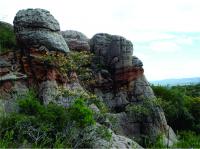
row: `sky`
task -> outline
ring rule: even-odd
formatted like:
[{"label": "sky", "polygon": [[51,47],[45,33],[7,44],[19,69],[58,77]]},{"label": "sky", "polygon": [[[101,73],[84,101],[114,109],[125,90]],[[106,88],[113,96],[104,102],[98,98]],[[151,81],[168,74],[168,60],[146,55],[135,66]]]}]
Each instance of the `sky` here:
[{"label": "sky", "polygon": [[97,33],[109,33],[115,35],[119,35],[123,36],[127,39],[132,41],[134,48],[133,55],[137,56],[143,61],[145,73],[148,80],[157,80],[173,78],[177,78],[200,77],[200,0],[55,0],[0,0],[0,21],[8,22],[12,24],[14,17],[18,10],[29,8],[41,8],[49,10],[52,15],[57,19],[60,24],[61,30],[76,30],[81,32],[90,38]]}]

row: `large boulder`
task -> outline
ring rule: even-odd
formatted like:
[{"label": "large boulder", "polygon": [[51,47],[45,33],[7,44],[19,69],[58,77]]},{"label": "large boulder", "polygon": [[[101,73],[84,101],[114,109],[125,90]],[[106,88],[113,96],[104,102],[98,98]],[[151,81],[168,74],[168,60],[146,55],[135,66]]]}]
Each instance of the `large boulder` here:
[{"label": "large boulder", "polygon": [[89,39],[82,33],[77,31],[71,30],[65,30],[67,31],[63,31],[61,32],[66,42],[69,47],[70,50],[81,51],[83,50],[88,51],[90,50],[89,41]]},{"label": "large boulder", "polygon": [[43,46],[52,51],[69,52],[69,49],[65,41],[60,33],[60,27],[58,21],[51,15],[49,11],[42,9],[25,9],[27,10],[22,10],[18,11],[15,17],[13,22],[14,26],[14,30],[16,34],[16,38],[18,43],[22,48],[26,48],[27,49],[32,47],[37,48]]},{"label": "large boulder", "polygon": [[115,35],[112,35],[104,33],[101,33],[94,35],[90,41],[91,50],[95,55],[98,58],[95,60],[99,61],[100,64],[107,66],[114,69],[118,69],[132,66],[132,60],[133,46],[131,42],[123,37]]},{"label": "large boulder", "polygon": [[141,67],[134,67],[133,62],[134,61],[132,56],[133,52],[133,46],[131,42],[123,37],[122,36],[112,35],[104,33],[101,33],[94,35],[90,41],[91,51],[95,54],[93,62],[95,67],[102,69],[103,68],[107,69],[110,73],[114,82],[119,85],[129,82],[136,79],[139,75],[143,74],[143,68]]}]

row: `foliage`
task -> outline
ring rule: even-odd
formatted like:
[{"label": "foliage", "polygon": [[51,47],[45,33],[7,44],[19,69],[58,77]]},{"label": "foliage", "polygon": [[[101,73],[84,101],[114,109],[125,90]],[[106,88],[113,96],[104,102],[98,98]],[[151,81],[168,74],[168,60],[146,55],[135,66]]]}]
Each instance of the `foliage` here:
[{"label": "foliage", "polygon": [[140,121],[144,120],[147,116],[152,115],[154,114],[154,110],[157,109],[154,107],[160,108],[160,103],[159,103],[160,101],[159,100],[155,98],[156,99],[144,99],[144,101],[140,103],[136,103],[128,105],[126,108],[126,110],[130,115],[136,117],[134,118]]},{"label": "foliage", "polygon": [[84,127],[88,125],[94,124],[94,121],[92,112],[89,108],[85,106],[84,101],[84,100],[80,98],[81,99],[77,99],[73,105],[74,106],[69,107],[68,112],[70,113],[69,118],[70,116],[70,120],[76,121],[76,123],[77,123],[79,127]]},{"label": "foliage", "polygon": [[[77,75],[82,84],[82,86],[89,86],[89,84],[94,84],[95,82],[95,80],[91,78],[93,78],[93,74],[91,69],[90,68],[93,55],[92,53],[85,51],[79,52],[73,51],[71,52],[70,52],[65,55],[61,53],[52,52],[48,52],[40,58],[45,64],[56,67],[61,73],[66,74],[67,74],[71,77],[73,77],[69,75],[72,75],[75,71]],[[71,78],[70,80],[72,80]]]},{"label": "foliage", "polygon": [[151,137],[150,139],[149,137],[145,135],[141,136],[145,139],[142,140],[144,146],[148,148],[166,148],[165,144],[164,143],[164,134],[162,133],[160,133],[156,138],[155,142],[152,142]]},{"label": "foliage", "polygon": [[0,131],[0,143],[1,147],[16,147],[22,145],[26,147],[30,146],[33,147],[89,147],[88,141],[85,139],[91,140],[91,136],[86,136],[85,135],[83,139],[83,135],[90,130],[87,130],[95,124],[92,111],[88,108],[83,99],[80,98],[75,100],[74,104],[68,108],[66,108],[54,104],[50,104],[46,106],[42,105],[36,97],[32,93],[28,93],[26,97],[21,98],[18,103],[19,107],[19,113],[12,113],[1,118],[0,123],[1,130]]},{"label": "foliage", "polygon": [[108,129],[106,126],[102,125],[98,127],[97,128],[97,134],[101,135],[100,136],[100,138],[104,138],[105,140],[110,141],[112,136],[112,134]]},{"label": "foliage", "polygon": [[194,97],[200,97],[200,83],[198,84],[191,85],[177,86],[172,86],[172,89],[177,89],[185,95],[187,96]]},{"label": "foliage", "polygon": [[174,145],[174,147],[181,148],[200,148],[200,136],[195,133],[196,132],[188,131],[182,131],[178,133],[179,137],[179,141],[178,143]]},{"label": "foliage", "polygon": [[108,108],[103,101],[98,98],[97,97],[96,95],[89,92],[87,92],[84,90],[69,90],[61,88],[59,88],[60,94],[61,95],[64,97],[68,97],[70,96],[76,98],[82,98],[88,106],[92,104],[95,104],[102,113],[104,113],[108,112]]},{"label": "foliage", "polygon": [[5,23],[0,23],[0,53],[2,53],[8,51],[8,50],[13,48],[16,47],[15,35],[14,34],[13,30],[10,26]]},{"label": "foliage", "polygon": [[[188,107],[188,98],[192,98],[193,97],[186,96],[176,88],[171,89],[171,88],[164,87],[160,86],[152,86],[153,89],[157,97],[159,97],[161,102],[161,105],[164,111],[168,122],[171,127],[176,130],[180,130],[191,129],[194,122],[194,116],[190,111]],[[190,102],[189,104],[191,104]]]},{"label": "foliage", "polygon": [[78,52],[72,51],[74,52],[70,52],[65,55],[61,53],[49,52],[46,53],[46,55],[41,56],[41,60],[42,60],[46,63],[50,65],[56,66],[56,67],[60,68],[60,71],[65,72],[71,71],[79,73],[83,73],[81,72],[86,70],[83,68],[86,67],[90,64],[92,56],[92,54],[88,52],[84,51],[82,52]]},{"label": "foliage", "polygon": [[[162,107],[164,111],[169,125],[176,131],[178,131],[179,141],[174,147],[183,148],[199,148],[200,146],[199,141],[200,143],[200,118],[199,120],[200,114],[200,84],[195,85],[179,86],[174,86],[170,88],[169,87],[157,86],[152,86],[153,89],[156,96],[159,97],[160,102]],[[161,147],[157,144],[153,147]]]}]

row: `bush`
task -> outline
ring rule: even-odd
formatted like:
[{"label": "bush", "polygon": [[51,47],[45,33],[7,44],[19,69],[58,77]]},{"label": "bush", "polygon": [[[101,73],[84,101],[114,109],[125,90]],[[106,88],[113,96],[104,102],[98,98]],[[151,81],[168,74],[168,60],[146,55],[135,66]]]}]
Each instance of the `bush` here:
[{"label": "bush", "polygon": [[22,145],[26,147],[75,147],[73,146],[79,147],[83,146],[88,147],[82,139],[83,134],[87,129],[95,124],[92,111],[88,108],[84,102],[84,99],[79,98],[75,100],[74,104],[68,108],[66,108],[54,104],[50,104],[46,106],[42,105],[32,92],[28,92],[26,97],[20,97],[18,102],[19,108],[19,113],[12,113],[6,116],[1,117],[0,124],[1,129],[0,132],[0,143],[1,147],[18,147]]},{"label": "bush", "polygon": [[195,133],[196,132],[188,131],[182,131],[178,133],[179,137],[179,141],[175,146],[175,147],[182,148],[200,148],[200,136]]},{"label": "bush", "polygon": [[68,108],[68,109],[70,120],[76,121],[76,122],[79,127],[85,127],[85,126],[94,124],[93,114],[91,110],[84,104],[84,100],[80,98],[76,100],[72,106]]},{"label": "bush", "polygon": [[157,109],[155,107],[161,108],[160,107],[160,102],[159,100],[155,98],[156,99],[143,99],[145,100],[140,103],[137,103],[131,104],[126,107],[126,112],[128,112],[129,113],[131,117],[133,117],[137,120],[142,122],[146,118],[150,115],[153,116],[155,115],[155,111],[153,110]]},{"label": "bush", "polygon": [[[168,123],[173,129],[177,131],[178,129],[179,142],[173,147],[189,148],[194,147],[199,148],[200,146],[200,118],[199,120],[200,114],[200,95],[199,97],[200,89],[200,84],[196,84],[198,85],[178,86],[174,86],[170,88],[169,87],[157,86],[152,86],[153,89],[157,97],[159,97],[161,102],[160,106],[161,105],[165,113]],[[157,148],[160,145],[156,145]]]},{"label": "bush", "polygon": [[178,89],[174,88],[173,89],[165,87],[159,86],[152,86],[153,89],[156,96],[160,98],[161,104],[160,104],[162,107],[164,111],[169,125],[172,126],[173,129],[178,130],[182,130],[191,129],[194,121],[194,117],[190,111],[189,112],[187,101],[188,101],[188,97],[183,94],[183,92],[180,92]]},{"label": "bush", "polygon": [[15,35],[13,30],[12,26],[6,23],[0,22],[0,53],[2,53],[8,51],[10,49],[12,49],[16,47]]}]

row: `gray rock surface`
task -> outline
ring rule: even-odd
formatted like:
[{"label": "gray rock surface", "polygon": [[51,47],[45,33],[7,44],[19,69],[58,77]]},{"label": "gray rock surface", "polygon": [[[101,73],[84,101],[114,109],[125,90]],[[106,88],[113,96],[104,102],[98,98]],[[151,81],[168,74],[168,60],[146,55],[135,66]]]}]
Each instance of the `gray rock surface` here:
[{"label": "gray rock surface", "polygon": [[142,149],[142,147],[137,143],[129,138],[128,138],[124,136],[113,134],[112,137],[112,141],[111,139],[112,143],[111,148],[116,148],[123,149],[127,148],[125,149],[138,149],[138,148]]},{"label": "gray rock surface", "polygon": [[132,63],[134,67],[142,67],[143,65],[142,61],[137,57],[136,56],[132,56]]},{"label": "gray rock surface", "polygon": [[67,45],[59,31],[60,31],[60,27],[58,21],[51,15],[49,11],[42,9],[25,9],[27,10],[22,10],[18,11],[15,17],[13,22],[14,26],[14,30],[16,34],[16,38],[19,45],[24,48],[36,47],[37,48],[43,46],[50,50],[57,51],[65,52],[69,52],[69,49]]},{"label": "gray rock surface", "polygon": [[85,93],[85,92],[79,83],[80,82],[75,82],[68,84],[63,88],[63,92],[66,91],[71,93],[73,95],[67,95],[63,96],[62,93],[62,91],[59,91],[59,88],[57,82],[54,80],[50,81],[49,80],[42,82],[39,86],[39,97],[43,102],[46,105],[52,102],[53,103],[66,107],[68,107],[73,103],[75,99],[81,96],[81,94]]},{"label": "gray rock surface", "polygon": [[101,64],[102,65],[107,66],[111,68],[117,69],[127,67],[131,67],[132,65],[132,60],[133,46],[131,42],[132,41],[127,40],[123,37],[115,35],[112,35],[104,33],[101,33],[94,35],[90,41],[90,43],[91,51],[95,54],[97,63]]},{"label": "gray rock surface", "polygon": [[[136,138],[142,141],[144,136],[149,137],[152,142],[155,142],[157,137],[161,134],[164,134],[164,140],[166,140],[171,144],[175,143],[176,134],[171,133],[169,134],[173,134],[167,139],[167,130],[168,126],[163,110],[157,105],[154,102],[156,98],[152,89],[143,72],[143,64],[141,60],[135,56],[132,56],[133,48],[131,42],[122,37],[106,34],[100,33],[102,34],[97,34],[90,40],[91,50],[95,55],[94,64],[98,64],[101,66],[96,72],[98,86],[94,90],[95,94],[108,106],[111,111],[118,114],[112,114],[116,122],[114,127],[111,126],[112,130],[115,130],[116,134],[125,136],[129,138]],[[135,111],[130,114],[125,108],[130,105],[141,105],[145,108],[147,108],[148,113],[146,114],[140,113],[140,111]],[[135,75],[132,80],[126,79],[130,77]],[[122,81],[116,82],[118,76]],[[148,103],[149,101],[149,106],[145,107]],[[114,70],[115,74],[110,70]],[[164,144],[167,145],[165,141]]]},{"label": "gray rock surface", "polygon": [[39,87],[39,98],[42,99],[43,103],[46,105],[50,103],[50,102],[54,102],[59,93],[58,90],[58,86],[56,82],[57,81],[47,81],[49,80],[42,82]]},{"label": "gray rock surface", "polygon": [[[137,143],[133,140],[124,136],[115,134],[110,128],[109,131],[112,135],[110,141],[106,140],[102,138],[96,138],[95,142],[94,143],[93,148],[110,148],[125,149],[133,149],[140,148],[142,149],[142,147]],[[96,127],[99,127],[100,126],[98,123]]]},{"label": "gray rock surface", "polygon": [[28,89],[26,85],[22,82],[14,82],[13,80],[14,84],[10,92],[3,96],[3,95],[1,92],[2,96],[0,96],[0,116],[4,114],[6,114],[12,112],[16,112],[18,110],[17,101],[16,101],[19,97],[23,97],[28,91]]},{"label": "gray rock surface", "polygon": [[90,50],[89,39],[82,33],[77,31],[71,30],[65,30],[67,31],[63,31],[61,32],[66,42],[69,47],[70,50],[81,51],[85,50],[88,51]]},{"label": "gray rock surface", "polygon": [[104,102],[110,109],[123,108],[129,103],[127,95],[127,92],[121,91],[120,91],[115,94],[112,92],[102,92],[101,90],[97,89],[95,89],[95,93],[98,97],[99,98],[103,100]]},{"label": "gray rock surface", "polygon": [[174,143],[177,143],[178,141],[175,133],[171,127],[169,125],[168,127],[167,132],[165,136],[164,137],[163,142],[164,140],[163,144],[164,144],[168,147],[172,147]]},{"label": "gray rock surface", "polygon": [[155,98],[155,96],[153,92],[152,88],[151,88],[149,83],[144,75],[143,75],[137,79],[134,81],[133,80],[134,85],[133,90],[134,98],[135,96],[138,100],[142,100],[146,98],[146,99],[149,98]]}]

